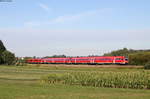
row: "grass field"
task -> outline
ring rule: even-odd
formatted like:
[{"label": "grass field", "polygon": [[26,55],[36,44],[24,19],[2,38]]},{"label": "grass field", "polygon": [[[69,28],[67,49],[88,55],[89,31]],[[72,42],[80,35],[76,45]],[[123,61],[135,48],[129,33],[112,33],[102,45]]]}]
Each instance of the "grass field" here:
[{"label": "grass field", "polygon": [[115,68],[103,68],[94,66],[90,68],[85,65],[79,66],[80,67],[75,66],[55,65],[46,65],[42,66],[38,65],[34,65],[30,66],[31,65],[27,66],[18,67],[14,66],[0,66],[0,99],[149,99],[150,97],[150,90],[137,89],[133,89],[113,88],[105,88],[89,87],[73,85],[73,86],[58,84],[54,84],[48,85],[50,84],[42,83],[40,80],[41,77],[51,73],[60,73],[80,71],[85,71],[89,72],[94,71],[101,72],[101,71],[128,72],[139,71],[143,71],[143,69],[139,69],[142,67],[137,68],[133,68],[129,67],[131,69],[119,67]]}]

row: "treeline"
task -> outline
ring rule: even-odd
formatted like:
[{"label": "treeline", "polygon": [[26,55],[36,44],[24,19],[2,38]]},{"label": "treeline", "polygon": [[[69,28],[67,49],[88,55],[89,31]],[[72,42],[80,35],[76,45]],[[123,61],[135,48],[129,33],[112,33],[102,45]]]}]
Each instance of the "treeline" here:
[{"label": "treeline", "polygon": [[150,62],[150,50],[136,50],[124,48],[122,49],[118,49],[120,50],[113,51],[109,53],[105,53],[104,56],[124,56],[129,59],[129,64],[132,65],[144,65],[149,62]]},{"label": "treeline", "polygon": [[1,40],[0,41],[0,64],[4,64],[9,65],[14,64],[15,60],[15,55],[6,49],[6,48]]},{"label": "treeline", "polygon": [[63,54],[64,55],[58,55],[48,56],[43,57],[45,58],[66,58],[67,56]]},{"label": "treeline", "polygon": [[46,56],[43,58],[60,58],[73,57],[89,57],[100,56],[98,55],[94,55],[82,56],[67,56],[63,54],[62,55],[58,55]]}]

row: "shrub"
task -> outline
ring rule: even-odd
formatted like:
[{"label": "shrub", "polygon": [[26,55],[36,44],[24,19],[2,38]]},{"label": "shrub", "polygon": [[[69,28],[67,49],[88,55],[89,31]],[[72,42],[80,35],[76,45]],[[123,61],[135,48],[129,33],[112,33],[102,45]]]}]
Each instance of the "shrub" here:
[{"label": "shrub", "polygon": [[149,61],[150,57],[150,52],[137,52],[139,53],[129,54],[129,64],[134,65],[145,65],[145,63],[147,63]]},{"label": "shrub", "polygon": [[150,61],[148,62],[144,65],[144,69],[150,69]]}]

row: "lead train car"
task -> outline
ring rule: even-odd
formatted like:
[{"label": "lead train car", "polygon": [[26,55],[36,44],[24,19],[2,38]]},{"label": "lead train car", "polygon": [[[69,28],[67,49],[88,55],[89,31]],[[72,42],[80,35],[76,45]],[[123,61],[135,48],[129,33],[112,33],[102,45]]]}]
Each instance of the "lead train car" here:
[{"label": "lead train car", "polygon": [[128,64],[128,62],[127,58],[126,58],[123,56],[99,56],[97,57],[75,57],[59,58],[48,58],[32,59],[28,59],[26,62],[30,64]]}]

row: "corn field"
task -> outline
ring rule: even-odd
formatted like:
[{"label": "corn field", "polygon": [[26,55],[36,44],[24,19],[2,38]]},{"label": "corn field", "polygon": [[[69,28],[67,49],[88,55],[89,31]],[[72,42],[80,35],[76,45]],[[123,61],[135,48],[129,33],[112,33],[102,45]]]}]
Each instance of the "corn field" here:
[{"label": "corn field", "polygon": [[150,89],[150,74],[146,71],[138,71],[134,72],[79,72],[61,73],[54,73],[50,74],[47,76],[42,77],[42,81],[45,82],[52,84],[52,83],[56,83],[72,85],[92,86],[97,87],[102,87],[119,88],[127,88],[144,89]]}]

